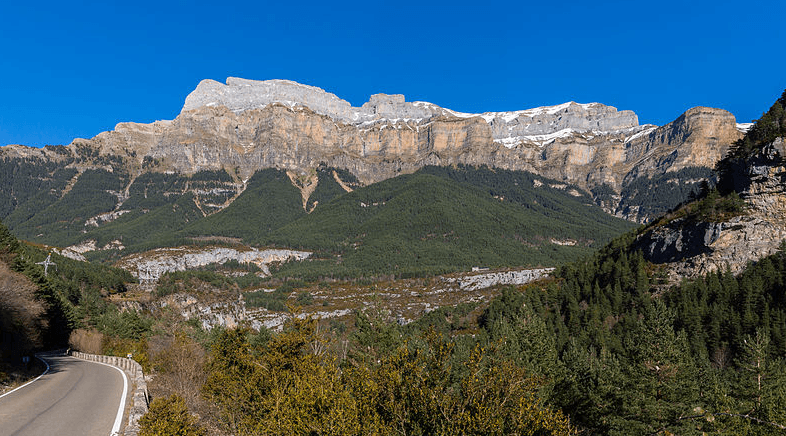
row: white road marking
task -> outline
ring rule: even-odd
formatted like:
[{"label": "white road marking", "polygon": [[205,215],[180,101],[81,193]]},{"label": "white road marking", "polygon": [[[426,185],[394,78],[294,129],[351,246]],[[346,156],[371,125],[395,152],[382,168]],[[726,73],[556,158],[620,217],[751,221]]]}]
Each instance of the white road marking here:
[{"label": "white road marking", "polygon": [[46,374],[47,374],[50,369],[49,364],[43,359],[37,356],[34,356],[43,362],[46,366],[46,370],[40,375],[34,379],[4,394],[0,395],[0,398],[9,395],[14,392],[25,387],[41,378],[42,377]]},{"label": "white road marking", "polygon": [[127,394],[128,388],[128,379],[126,373],[118,367],[104,363],[93,361],[89,362],[100,364],[113,368],[117,370],[122,374],[124,383],[123,393],[121,399],[115,421],[110,436],[115,436],[120,434],[119,430],[122,423],[124,413]]}]

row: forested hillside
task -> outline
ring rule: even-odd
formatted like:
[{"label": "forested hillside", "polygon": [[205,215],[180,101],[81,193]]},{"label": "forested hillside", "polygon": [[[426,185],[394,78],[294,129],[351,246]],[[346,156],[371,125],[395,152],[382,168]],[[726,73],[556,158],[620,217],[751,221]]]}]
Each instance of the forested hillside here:
[{"label": "forested hillside", "polygon": [[[316,251],[315,261],[291,266],[281,273],[301,277],[353,277],[386,274],[402,276],[435,274],[478,266],[553,266],[585,255],[633,225],[604,213],[584,190],[528,173],[478,167],[431,167],[364,187],[347,171],[321,166],[309,174],[295,176],[279,169],[264,169],[243,183],[244,189],[239,194],[235,180],[225,171],[202,171],[189,176],[173,173],[145,172],[133,178],[119,164],[109,169],[87,169],[80,174],[60,167],[39,166],[37,162],[5,159],[2,168],[8,178],[0,181],[9,188],[8,210],[3,218],[15,234],[27,240],[63,247],[82,243],[90,260],[110,262],[128,254],[159,247],[194,244],[194,239],[233,238],[249,245],[267,245]],[[315,183],[310,192],[304,185]]]},{"label": "forested hillside", "polygon": [[556,265],[590,252],[616,234],[631,227],[630,223],[609,216],[591,204],[591,198],[572,187],[557,188],[545,187],[536,188],[536,181],[544,180],[529,173],[465,167],[455,169],[427,167],[417,173],[398,177],[344,194],[317,208],[314,212],[276,230],[263,240],[282,246],[316,250],[327,255],[327,259],[288,265],[285,273],[305,277],[332,276],[342,277],[375,274],[392,274],[402,276],[436,274],[481,265],[494,267]]}]

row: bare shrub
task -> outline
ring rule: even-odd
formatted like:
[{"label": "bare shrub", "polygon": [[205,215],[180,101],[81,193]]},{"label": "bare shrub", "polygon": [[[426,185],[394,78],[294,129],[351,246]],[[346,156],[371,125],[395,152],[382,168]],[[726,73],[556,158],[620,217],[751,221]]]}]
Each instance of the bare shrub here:
[{"label": "bare shrub", "polygon": [[156,379],[161,388],[171,393],[176,393],[184,398],[189,407],[193,409],[199,400],[201,388],[205,380],[205,352],[201,345],[197,343],[185,334],[177,331],[174,336],[158,336],[150,339],[149,345],[152,363],[156,371]]},{"label": "bare shrub", "polygon": [[69,345],[71,349],[91,354],[101,354],[102,348],[103,334],[95,330],[78,329],[71,332],[69,339]]},{"label": "bare shrub", "polygon": [[46,329],[47,323],[44,317],[45,307],[35,296],[37,288],[27,277],[10,269],[4,262],[0,262],[0,359],[15,359],[19,356],[29,353],[42,345],[42,332]]}]

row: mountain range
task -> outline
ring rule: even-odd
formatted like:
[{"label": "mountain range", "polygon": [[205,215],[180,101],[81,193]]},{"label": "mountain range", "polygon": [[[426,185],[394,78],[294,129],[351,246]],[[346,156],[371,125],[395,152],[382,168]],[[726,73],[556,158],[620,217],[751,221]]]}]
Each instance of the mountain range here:
[{"label": "mountain range", "polygon": [[[138,359],[149,373],[152,398],[184,399],[178,412],[152,401],[147,423],[190,415],[213,434],[257,434],[264,419],[274,435],[286,424],[292,433],[337,433],[336,420],[320,421],[326,416],[348,416],[345,434],[521,434],[677,434],[770,435],[786,430],[786,244],[786,92],[751,126],[737,126],[730,113],[695,107],[664,127],[638,126],[633,112],[575,103],[501,114],[460,114],[425,103],[407,103],[402,97],[376,96],[360,109],[316,89],[288,82],[253,82],[230,79],[227,85],[204,81],[176,120],[145,125],[122,125],[95,138],[43,149],[3,147],[0,163],[0,219],[33,244],[22,243],[0,224],[0,377],[24,352],[55,346]],[[117,263],[113,265],[74,261],[54,252]],[[581,151],[593,150],[582,165],[574,164]],[[537,159],[524,158],[527,149],[542,150]],[[51,255],[58,268],[41,268]],[[558,149],[563,157],[543,166]]]},{"label": "mountain range", "polygon": [[[543,241],[572,241],[568,244],[550,244],[558,251],[605,242],[631,225],[600,218],[601,211],[635,222],[644,222],[672,208],[696,193],[702,181],[712,180],[712,168],[747,128],[725,110],[700,107],[690,109],[665,126],[639,125],[636,113],[597,103],[573,103],[507,112],[461,113],[426,102],[407,102],[403,95],[375,94],[359,108],[322,89],[284,80],[254,81],[229,77],[226,84],[204,79],[188,97],[177,119],[149,124],[124,123],[91,139],[75,139],[70,145],[39,148],[12,145],[0,148],[0,217],[18,236],[44,244],[78,247],[81,252],[105,252],[96,259],[183,241],[183,237],[212,236],[235,237],[254,244],[294,244],[297,248],[324,250],[346,255],[346,242],[356,237],[329,230],[345,243],[306,241],[285,237],[284,226],[296,220],[317,221],[333,198],[369,196],[361,192],[386,181],[411,190],[391,192],[383,201],[403,194],[406,205],[428,192],[415,187],[420,182],[436,188],[447,182],[445,192],[460,192],[468,198],[456,199],[453,204],[513,203],[519,206],[515,213],[543,209],[525,219],[519,215],[505,224],[542,221],[550,211],[587,210],[584,233],[539,227],[535,232],[507,230],[498,237],[519,240],[523,247],[541,246]],[[518,187],[519,202],[501,193],[501,179],[515,179],[531,185]],[[441,182],[428,178],[429,168],[459,168],[466,173],[459,178],[440,173]],[[555,258],[535,256],[528,264],[554,263]],[[253,224],[242,224],[248,213],[254,213]],[[392,221],[401,210],[381,215]],[[490,261],[476,256],[461,263]],[[494,219],[479,219],[481,230]],[[466,207],[453,212],[468,218]],[[422,228],[416,239],[432,233]]]}]

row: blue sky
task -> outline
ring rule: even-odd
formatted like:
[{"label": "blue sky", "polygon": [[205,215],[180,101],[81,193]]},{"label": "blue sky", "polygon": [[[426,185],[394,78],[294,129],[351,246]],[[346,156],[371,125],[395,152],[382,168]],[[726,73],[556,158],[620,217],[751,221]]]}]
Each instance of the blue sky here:
[{"label": "blue sky", "polygon": [[124,121],[149,122],[177,117],[187,94],[205,77],[223,82],[228,75],[253,79],[289,79],[323,88],[359,106],[375,93],[403,93],[409,101],[423,100],[463,112],[514,110],[566,102],[598,102],[636,111],[641,123],[665,124],[697,104],[731,110],[741,123],[759,117],[786,88],[785,28],[786,4],[783,0],[747,1],[616,1],[410,2],[235,2],[172,2],[143,0],[132,2],[4,2],[0,7],[0,145],[19,143],[27,145],[66,144],[76,137],[91,137]]}]

